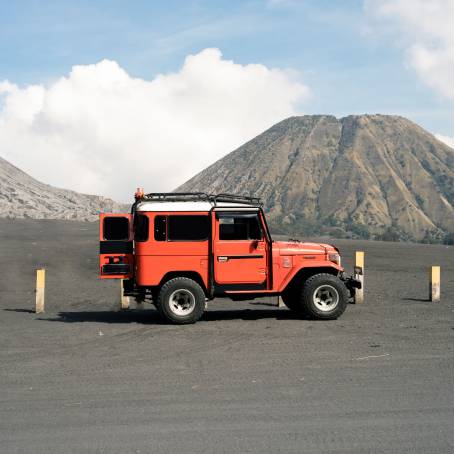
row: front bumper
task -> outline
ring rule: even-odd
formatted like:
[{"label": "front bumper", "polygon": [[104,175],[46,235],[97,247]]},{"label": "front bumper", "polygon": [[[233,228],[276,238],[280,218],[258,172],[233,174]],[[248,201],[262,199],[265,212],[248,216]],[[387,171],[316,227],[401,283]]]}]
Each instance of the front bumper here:
[{"label": "front bumper", "polygon": [[360,281],[351,276],[347,277],[342,273],[340,276],[340,278],[349,291],[351,297],[354,297],[356,288],[357,289],[361,289],[362,285]]}]

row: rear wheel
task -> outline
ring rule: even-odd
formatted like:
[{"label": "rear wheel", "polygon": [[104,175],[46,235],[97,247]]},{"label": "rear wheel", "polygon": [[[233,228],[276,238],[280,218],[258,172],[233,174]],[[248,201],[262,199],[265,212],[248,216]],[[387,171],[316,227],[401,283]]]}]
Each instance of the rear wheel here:
[{"label": "rear wheel", "polygon": [[191,279],[183,277],[177,277],[166,282],[161,288],[157,298],[156,305],[161,314],[169,321],[176,324],[186,324],[195,323],[202,316],[205,306],[205,295],[203,290],[199,284]]}]

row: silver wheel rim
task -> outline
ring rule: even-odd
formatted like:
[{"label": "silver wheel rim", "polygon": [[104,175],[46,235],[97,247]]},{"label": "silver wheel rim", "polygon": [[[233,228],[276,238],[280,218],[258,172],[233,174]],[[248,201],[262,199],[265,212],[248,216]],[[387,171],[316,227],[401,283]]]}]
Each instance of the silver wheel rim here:
[{"label": "silver wheel rim", "polygon": [[170,295],[169,300],[169,306],[171,311],[176,315],[180,316],[184,316],[190,314],[194,310],[196,302],[194,294],[190,291],[186,289],[180,289],[175,291]]},{"label": "silver wheel rim", "polygon": [[327,312],[331,311],[336,308],[339,303],[339,294],[337,290],[333,286],[325,284],[320,286],[314,291],[313,296],[313,303],[320,311]]}]

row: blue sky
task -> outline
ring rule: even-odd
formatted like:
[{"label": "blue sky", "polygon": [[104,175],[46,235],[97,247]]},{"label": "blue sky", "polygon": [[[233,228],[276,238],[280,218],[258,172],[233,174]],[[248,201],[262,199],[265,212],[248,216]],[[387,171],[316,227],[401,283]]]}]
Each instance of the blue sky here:
[{"label": "blue sky", "polygon": [[364,32],[366,19],[363,10],[363,2],[358,0],[330,1],[233,1],[72,1],[0,1],[0,80],[7,79],[19,84],[45,83],[67,73],[74,64],[89,64],[107,58],[115,60],[132,75],[148,79],[157,74],[176,70],[188,54],[197,52],[207,47],[218,47],[226,58],[244,64],[258,62],[270,67],[291,68],[301,71],[303,79],[314,93],[303,109],[305,113],[330,113],[340,116],[351,113],[374,112],[404,114],[434,132],[454,135],[452,120],[454,106],[433,93],[405,64],[401,49],[395,47],[389,38],[381,40]]},{"label": "blue sky", "polygon": [[[452,0],[337,0],[165,1],[64,1],[0,0],[0,154],[42,181],[87,192],[96,192],[127,201],[135,181],[130,181],[119,191],[107,175],[132,163],[124,158],[130,149],[139,149],[151,168],[159,161],[162,171],[183,162],[181,172],[166,186],[153,186],[150,190],[170,190],[204,167],[281,119],[296,113],[344,115],[366,113],[400,114],[411,119],[449,143],[454,140],[454,88],[450,81],[454,70],[454,6]],[[139,125],[141,117],[134,124],[128,115],[109,117],[113,105],[159,120]],[[56,173],[34,159],[33,148],[62,165]],[[218,71],[231,71],[229,60],[234,62],[232,88]],[[156,112],[141,105],[140,97],[157,100]],[[250,94],[250,77],[257,77],[257,91]],[[162,84],[150,83],[160,74],[167,75]],[[177,142],[173,128],[186,131]],[[106,171],[102,153],[109,157],[111,164]],[[202,52],[208,48],[218,48],[221,54]],[[82,65],[82,72],[70,73],[74,65]],[[198,56],[184,69],[189,54]],[[211,121],[220,111],[225,115],[216,123]],[[193,73],[201,75],[201,82],[194,85]],[[234,111],[237,104],[243,111],[243,118]],[[240,87],[236,97],[231,96],[233,87]],[[128,93],[137,101],[129,104]],[[98,99],[97,86],[104,89]],[[254,69],[250,64],[263,65]],[[90,155],[97,157],[88,163]]]}]

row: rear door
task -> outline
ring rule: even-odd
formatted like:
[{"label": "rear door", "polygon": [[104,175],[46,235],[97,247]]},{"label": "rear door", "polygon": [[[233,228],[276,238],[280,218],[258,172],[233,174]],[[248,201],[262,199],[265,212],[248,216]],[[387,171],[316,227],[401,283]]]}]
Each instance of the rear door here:
[{"label": "rear door", "polygon": [[133,246],[132,227],[131,223],[132,217],[130,214],[100,214],[100,278],[130,278],[133,274]]},{"label": "rear door", "polygon": [[216,213],[214,239],[213,237],[214,275],[215,285],[221,289],[234,291],[266,289],[267,279],[267,244],[258,212],[228,212],[220,211]]}]

